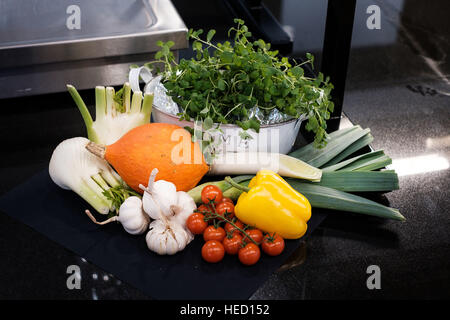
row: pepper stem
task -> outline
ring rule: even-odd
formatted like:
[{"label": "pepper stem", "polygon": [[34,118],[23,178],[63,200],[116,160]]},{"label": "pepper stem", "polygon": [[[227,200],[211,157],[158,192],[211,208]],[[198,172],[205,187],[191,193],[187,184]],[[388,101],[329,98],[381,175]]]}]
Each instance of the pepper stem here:
[{"label": "pepper stem", "polygon": [[250,188],[245,186],[243,186],[237,183],[229,176],[228,176],[226,177],[225,178],[226,183],[227,182],[234,187],[245,192],[249,192],[250,190]]}]

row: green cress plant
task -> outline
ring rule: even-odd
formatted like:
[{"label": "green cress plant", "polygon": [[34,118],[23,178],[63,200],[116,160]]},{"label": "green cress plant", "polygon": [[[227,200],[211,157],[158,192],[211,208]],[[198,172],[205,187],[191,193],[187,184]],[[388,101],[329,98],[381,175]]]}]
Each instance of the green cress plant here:
[{"label": "green cress plant", "polygon": [[314,146],[319,147],[326,146],[326,122],[333,110],[333,102],[329,100],[333,85],[320,72],[317,78],[305,77],[302,65],[309,64],[313,67],[314,57],[308,53],[306,61],[292,65],[286,57],[278,57],[278,51],[270,51],[270,44],[260,39],[253,42],[248,39],[252,36],[243,20],[235,19],[236,26],[229,29],[228,36],[234,32],[234,45],[228,41],[215,44],[211,42],[216,30],[209,30],[205,39],[199,38],[204,30],[189,30],[187,37],[194,40],[192,46],[197,55],[189,60],[182,59],[178,64],[170,48],[175,44],[171,41],[156,43],[162,49],[155,54],[156,60],[146,64],[150,67],[157,63],[163,63],[165,67],[162,73],[156,68],[157,72],[163,75],[163,84],[172,98],[184,111],[178,114],[183,119],[189,120],[193,119],[218,123],[227,123],[236,124],[245,130],[252,129],[259,133],[260,121],[255,118],[249,118],[249,110],[256,106],[267,116],[273,108],[292,117],[297,118],[304,114],[309,116],[306,129],[315,133]]}]

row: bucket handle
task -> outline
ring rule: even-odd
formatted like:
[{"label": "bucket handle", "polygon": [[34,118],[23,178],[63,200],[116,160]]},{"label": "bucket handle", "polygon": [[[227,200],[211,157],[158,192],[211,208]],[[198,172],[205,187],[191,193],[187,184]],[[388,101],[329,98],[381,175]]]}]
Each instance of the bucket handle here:
[{"label": "bucket handle", "polygon": [[155,90],[155,86],[161,81],[162,77],[161,75],[154,77],[150,69],[145,66],[135,68],[131,68],[129,72],[129,81],[131,88],[133,92],[141,92],[140,85],[140,80],[142,79],[144,83],[144,88],[142,92],[144,94],[148,93],[153,94]]},{"label": "bucket handle", "polygon": [[133,68],[130,69],[129,74],[129,81],[131,88],[134,92],[139,92],[141,91],[140,86],[140,79],[141,79],[145,82],[144,92],[145,94],[147,85],[153,78],[153,76],[149,68],[148,68],[144,66],[143,67]]},{"label": "bucket handle", "polygon": [[302,114],[299,118],[297,118],[294,128],[294,130],[300,129],[299,128],[299,127],[303,121],[309,118],[308,115],[306,115]]}]

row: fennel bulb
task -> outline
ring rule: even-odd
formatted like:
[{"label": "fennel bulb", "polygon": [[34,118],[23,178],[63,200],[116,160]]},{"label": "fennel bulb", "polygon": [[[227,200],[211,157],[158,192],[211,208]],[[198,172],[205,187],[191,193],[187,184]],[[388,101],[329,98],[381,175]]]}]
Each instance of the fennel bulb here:
[{"label": "fennel bulb", "polygon": [[152,109],[153,95],[146,93],[143,99],[142,92],[138,91],[134,92],[130,104],[131,92],[131,88],[129,84],[125,83],[122,89],[115,93],[114,88],[110,87],[97,86],[95,90],[96,102],[96,118],[94,122],[84,102],[74,86],[67,85],[68,90],[75,102],[81,113],[86,126],[89,140],[99,144],[109,145],[114,143],[130,130],[145,123],[149,123]]},{"label": "fennel bulb", "polygon": [[55,184],[64,189],[74,191],[86,201],[97,211],[102,214],[108,214],[110,210],[115,209],[110,200],[104,195],[104,191],[121,184],[121,178],[113,170],[106,161],[97,157],[88,151],[85,147],[90,141],[83,137],[77,137],[65,140],[59,144],[53,152],[49,165],[49,173],[51,178]]}]

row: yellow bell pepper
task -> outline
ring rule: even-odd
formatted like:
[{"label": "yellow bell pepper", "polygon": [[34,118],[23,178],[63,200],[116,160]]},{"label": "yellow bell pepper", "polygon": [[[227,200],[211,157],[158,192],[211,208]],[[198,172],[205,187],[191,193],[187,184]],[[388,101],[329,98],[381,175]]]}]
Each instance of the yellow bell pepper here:
[{"label": "yellow bell pepper", "polygon": [[291,187],[284,179],[274,172],[269,170],[260,170],[250,182],[248,188],[237,184],[232,183],[235,187],[242,188],[244,191],[240,196],[235,207],[235,213],[236,217],[246,224],[250,225],[270,233],[275,233],[286,239],[297,239],[303,236],[307,229],[307,222],[311,216],[311,206],[308,199]]}]

